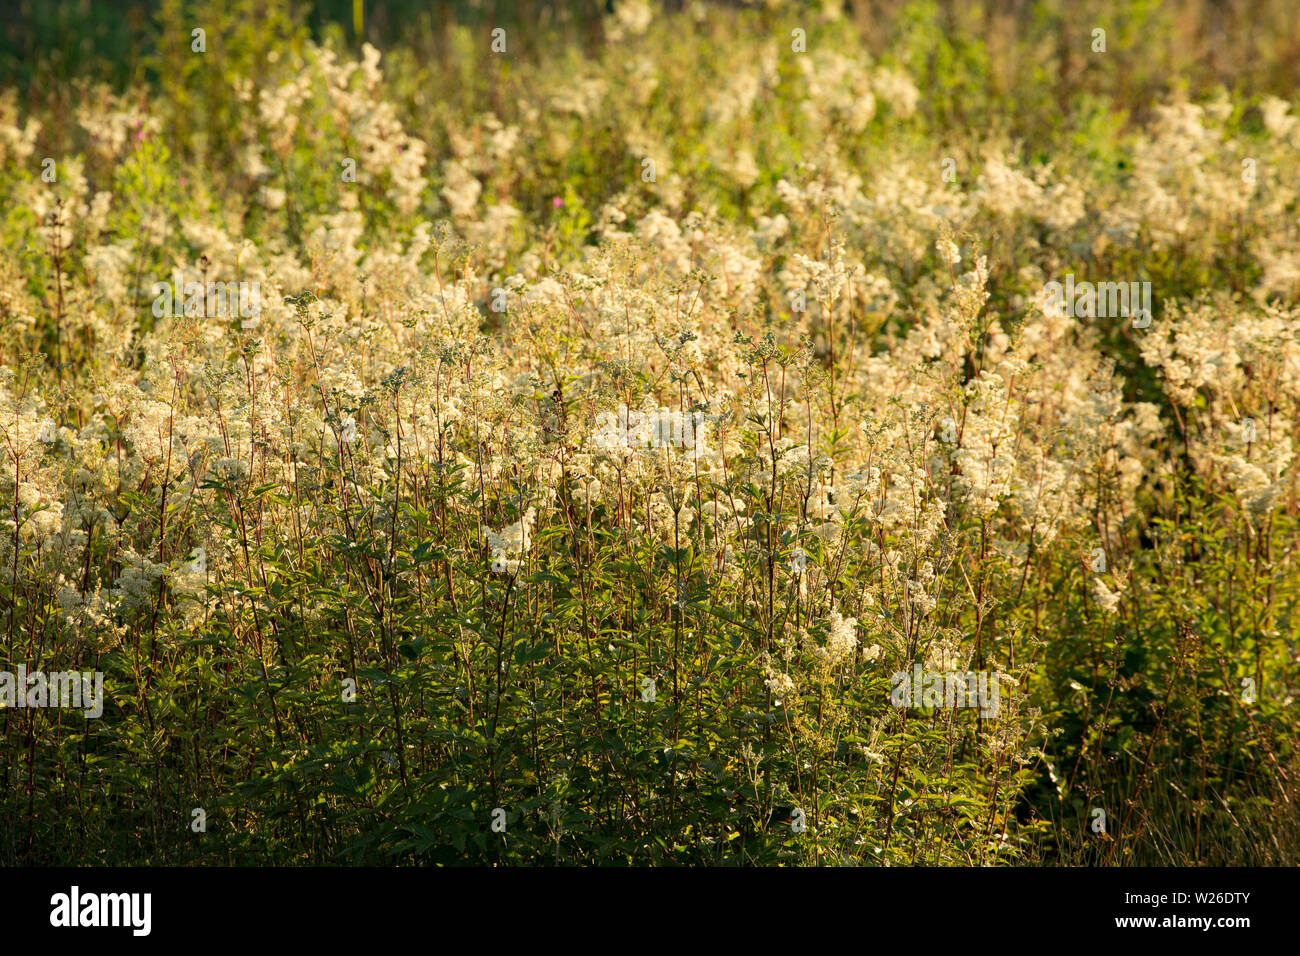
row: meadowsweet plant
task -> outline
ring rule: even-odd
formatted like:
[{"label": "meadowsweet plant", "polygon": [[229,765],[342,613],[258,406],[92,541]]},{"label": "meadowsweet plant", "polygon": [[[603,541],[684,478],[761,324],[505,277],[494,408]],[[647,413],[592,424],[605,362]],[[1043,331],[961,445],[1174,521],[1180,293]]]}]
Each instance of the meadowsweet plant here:
[{"label": "meadowsweet plant", "polygon": [[[1021,23],[924,0],[868,20],[865,5],[613,3],[606,13],[534,22],[501,6],[397,18],[405,26],[318,24],[288,2],[171,2],[135,41],[149,64],[40,81],[68,65],[32,50],[33,77],[0,97],[0,863],[934,865],[1299,863],[1300,281],[1294,22],[1260,0],[1253,49],[1233,33],[1209,76],[1178,33],[1211,10],[1038,0]],[[30,674],[95,675],[94,695],[32,707]],[[1186,69],[1179,84],[1150,63]]]}]

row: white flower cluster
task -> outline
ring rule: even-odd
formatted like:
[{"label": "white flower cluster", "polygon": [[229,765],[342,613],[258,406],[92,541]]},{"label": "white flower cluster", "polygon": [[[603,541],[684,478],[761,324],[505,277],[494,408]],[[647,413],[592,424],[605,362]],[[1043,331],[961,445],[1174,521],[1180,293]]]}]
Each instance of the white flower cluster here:
[{"label": "white flower cluster", "polygon": [[536,509],[530,506],[517,521],[498,530],[484,529],[484,535],[491,553],[492,569],[498,573],[514,573],[518,571],[531,545],[531,530],[536,518]]}]

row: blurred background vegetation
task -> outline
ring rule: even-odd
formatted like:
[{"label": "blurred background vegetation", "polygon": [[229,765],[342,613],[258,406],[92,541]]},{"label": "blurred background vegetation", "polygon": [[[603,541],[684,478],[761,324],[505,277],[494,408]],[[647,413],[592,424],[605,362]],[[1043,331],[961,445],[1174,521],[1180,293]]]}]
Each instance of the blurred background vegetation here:
[{"label": "blurred background vegetation", "polygon": [[[946,0],[845,0],[841,3],[710,3],[777,26],[794,17],[815,20],[842,9],[841,19],[873,57],[909,50],[930,79],[923,106],[936,119],[967,123],[993,112],[1012,113],[1023,128],[1054,128],[1053,114],[1068,122],[1072,98],[1109,100],[1139,116],[1155,101],[1172,91],[1203,92],[1222,86],[1234,94],[1287,96],[1300,78],[1300,20],[1293,0],[1013,0],[986,3]],[[592,54],[603,45],[603,22],[614,0],[550,3],[539,0],[471,0],[449,3],[389,0],[19,0],[0,8],[0,83],[41,101],[75,80],[97,80],[120,88],[133,82],[165,83],[171,53],[193,25],[227,26],[226,51],[244,61],[256,61],[277,46],[311,37],[357,50],[366,41],[384,50],[405,46],[422,62],[453,70],[454,24],[467,29],[503,27],[512,35],[511,58],[540,59],[557,56],[576,44]],[[1119,61],[1104,71],[1088,64],[1085,39],[1097,24],[1108,28],[1108,53]],[[689,16],[696,4],[672,0],[655,7]]]}]

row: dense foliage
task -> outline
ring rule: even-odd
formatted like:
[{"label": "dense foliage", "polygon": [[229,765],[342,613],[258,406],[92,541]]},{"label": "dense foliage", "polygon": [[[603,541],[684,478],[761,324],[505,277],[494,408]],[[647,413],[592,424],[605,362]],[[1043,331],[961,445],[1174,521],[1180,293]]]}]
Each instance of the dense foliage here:
[{"label": "dense foliage", "polygon": [[[481,9],[412,15],[381,52],[356,38],[351,6],[336,24],[287,3],[166,2],[155,19],[86,17],[87,49],[125,33],[114,69],[21,49],[28,83],[0,94],[0,667],[103,672],[105,712],[9,707],[0,710],[0,863],[965,864],[1300,863],[1298,725],[1300,324],[1300,120],[1279,92],[1294,88],[1298,28],[1269,4],[1034,3],[987,11],[920,0],[903,6],[687,5],[495,20]],[[998,709],[896,703],[895,673],[997,674]],[[1062,314],[1044,290],[1070,280],[1151,284],[1148,316]],[[1189,23],[1223,37],[1214,71],[1199,67]],[[213,309],[212,282],[252,291],[255,310]],[[31,35],[67,35],[48,11]]]}]

